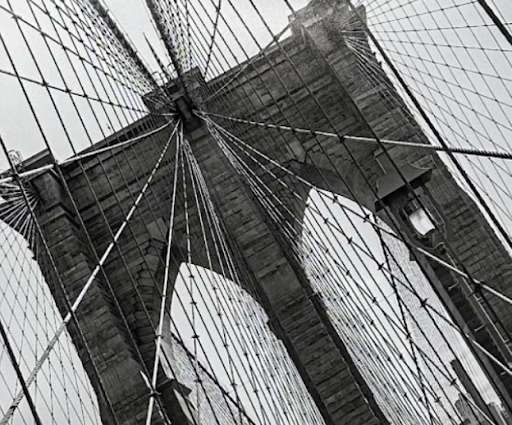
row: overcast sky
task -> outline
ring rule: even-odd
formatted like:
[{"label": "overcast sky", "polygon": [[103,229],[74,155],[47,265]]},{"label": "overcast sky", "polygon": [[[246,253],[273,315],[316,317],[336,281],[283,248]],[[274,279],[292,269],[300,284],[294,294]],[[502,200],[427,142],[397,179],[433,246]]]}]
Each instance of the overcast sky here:
[{"label": "overcast sky", "polygon": [[[13,77],[0,74],[0,133],[10,149],[19,150],[26,159],[42,149],[44,145],[18,86]],[[153,72],[158,68],[149,51],[144,38],[145,34],[156,48],[162,59],[167,61],[162,45],[150,22],[146,6],[142,0],[107,0],[106,4],[125,30]],[[30,86],[30,95],[41,118],[44,128],[59,159],[64,159],[72,154],[70,146],[66,142],[46,95],[42,89]],[[12,19],[4,11],[0,11],[0,28],[23,75],[36,78],[37,74]],[[260,7],[273,31],[277,32],[287,24],[289,12],[283,0],[259,0],[255,3]],[[238,4],[243,3],[244,7],[239,7],[244,19],[256,33],[262,45],[266,44],[270,38],[245,0],[232,0]],[[56,71],[45,54],[42,41],[32,34],[31,39],[36,54],[41,62],[50,82],[59,83]],[[90,141],[84,136],[70,110],[62,108],[65,119],[69,119],[73,142],[77,150],[87,147]],[[257,47],[226,5],[227,17],[237,29],[244,46],[251,55],[257,52]],[[511,102],[509,96],[492,77],[482,82],[479,75],[477,86],[484,94],[488,94],[487,82],[491,85],[494,91],[503,97],[503,103]],[[491,48],[496,48],[496,42],[488,35],[466,33],[468,44],[474,45],[479,42],[486,44]],[[434,108],[437,106],[445,107],[445,99],[438,95],[432,99],[432,92],[424,89],[425,98],[431,99],[425,104],[438,116],[443,112]],[[495,62],[505,74],[511,77],[509,57],[501,51],[500,56],[496,56]],[[496,128],[489,130],[496,140],[504,141],[509,133],[501,127],[494,124]],[[443,4],[454,4],[451,0],[445,3],[432,0],[432,2],[418,2],[418,14],[427,5],[436,10]],[[493,105],[488,107],[496,119],[508,125],[503,112]],[[425,25],[449,25],[445,21],[423,16],[422,21]],[[0,69],[11,70],[4,51],[0,47]],[[14,6],[22,16],[28,16],[25,2],[13,1]],[[481,99],[467,98],[467,104],[481,108],[482,113],[487,113],[484,107],[480,105]],[[91,127],[91,137],[94,142],[102,139],[101,129]],[[499,0],[502,10],[510,16],[512,8],[507,0]],[[449,82],[457,81],[466,85],[463,75],[446,76]],[[431,73],[432,82],[440,82],[436,77],[438,72],[427,64],[425,69]],[[307,4],[305,0],[296,0],[291,3],[297,9]],[[478,63],[489,73],[497,72],[481,60]],[[444,128],[448,135],[456,125],[450,121]],[[453,34],[449,34],[449,41],[455,45],[460,42]],[[6,160],[0,152],[0,168],[6,168]],[[392,35],[397,36],[395,27],[390,35],[380,34],[385,39],[392,39]],[[435,36],[435,42],[444,43],[439,30]],[[471,19],[478,19],[473,9],[467,11]],[[440,83],[439,90],[446,93],[448,84]],[[241,62],[245,58],[239,49],[234,49]],[[416,35],[424,42],[434,41],[426,36]],[[205,0],[204,5],[212,11],[212,5],[209,0]],[[420,74],[412,74],[410,79],[411,85]],[[369,242],[376,244],[376,239],[368,234]],[[469,115],[462,118],[468,121],[472,121],[473,116]],[[398,39],[392,46],[403,46]],[[413,23],[402,20],[405,25],[415,25]],[[486,168],[484,163],[484,172],[495,168]],[[502,148],[509,148],[503,141]],[[464,63],[470,66],[468,57]],[[5,5],[7,1],[1,0],[0,4]],[[394,2],[379,2],[388,5]],[[445,60],[455,60],[450,56]],[[476,52],[476,59],[481,59]],[[380,22],[376,16],[375,23]],[[463,4],[462,0],[455,3]],[[510,201],[505,197],[505,203]],[[412,13],[410,9],[406,13]]]}]

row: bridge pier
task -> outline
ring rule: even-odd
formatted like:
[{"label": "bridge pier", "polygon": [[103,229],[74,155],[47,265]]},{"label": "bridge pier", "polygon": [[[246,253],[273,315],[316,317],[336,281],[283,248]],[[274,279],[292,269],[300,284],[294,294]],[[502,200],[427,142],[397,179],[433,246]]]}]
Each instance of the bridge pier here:
[{"label": "bridge pier", "polygon": [[371,392],[356,367],[340,337],[329,319],[324,305],[314,292],[301,265],[296,263],[285,242],[279,239],[279,231],[273,227],[257,203],[251,199],[250,190],[224,155],[204,126],[189,134],[189,141],[224,223],[255,282],[255,289],[245,288],[262,306],[271,320],[271,327],[283,343],[327,424],[388,424],[387,420],[375,401]]},{"label": "bridge pier", "polygon": [[[283,343],[326,424],[347,425],[385,425],[389,423],[331,321],[321,298],[316,294],[281,231],[272,222],[242,176],[233,167],[203,123],[191,114],[190,105],[176,102],[186,121],[186,136],[206,183],[218,214],[230,238],[229,249],[241,259],[238,265],[252,282],[243,288],[262,306],[269,318],[269,327]],[[336,27],[347,11],[336,2],[320,2],[298,14],[293,25],[294,35],[249,65],[239,81],[226,89],[214,102],[205,101],[201,108],[204,112],[217,107],[227,116],[355,136],[366,136],[427,143],[427,139],[382,70],[380,84],[370,84],[363,76],[356,56]],[[154,184],[82,301],[69,331],[97,395],[104,423],[126,425],[143,423],[151,393],[141,372],[149,378],[153,366],[162,278],[162,258],[165,247],[171,195],[170,178],[174,165],[172,145],[155,177]],[[112,240],[112,229],[118,229],[158,158],[171,129],[118,151],[106,152],[60,168],[64,179],[50,170],[31,179],[43,202],[37,215],[57,270],[44,250],[38,249],[37,258],[62,316],[67,314],[70,300],[75,300]],[[335,138],[263,130],[237,124],[229,131],[318,187],[336,193],[374,210],[379,181],[388,171],[375,158],[379,145],[361,145]],[[462,189],[438,156],[418,149],[396,147],[387,151],[398,168],[406,164],[432,168],[432,180],[427,185],[444,216],[444,226],[448,229],[451,254],[456,266],[466,268],[474,277],[511,298],[512,261],[509,254],[473,200]],[[459,278],[436,263],[420,256],[420,260],[455,320],[487,350],[501,360],[505,360],[496,339],[459,287]],[[188,411],[187,391],[163,363],[156,388],[163,414],[176,423],[194,423],[193,412]],[[482,357],[481,362],[506,404],[511,407],[512,378]],[[186,225],[181,215],[176,222],[176,246],[170,281],[176,280],[180,263],[186,260]],[[502,300],[491,298],[490,304],[506,328],[497,337],[510,346],[506,333],[512,331],[512,311]],[[302,220],[309,189],[299,185],[300,197],[294,205],[296,215]],[[190,206],[189,217],[194,238],[201,236],[197,208]],[[396,229],[396,210],[392,205],[380,212],[382,219]],[[202,248],[196,245],[192,256],[197,266],[210,267]],[[207,83],[214,90],[220,87],[240,68]],[[171,358],[170,317],[166,317],[165,353]],[[275,183],[269,183],[275,194],[283,190]],[[263,177],[264,172],[253,167],[256,174]],[[492,317],[489,306],[481,307]],[[165,311],[170,311],[171,296]]]},{"label": "bridge pier", "polygon": [[[153,368],[155,352],[155,330],[157,326],[160,298],[155,282],[161,253],[166,240],[159,222],[148,226],[144,241],[123,239],[125,252],[137,252],[137,245],[142,247],[145,255],[125,255],[122,262],[119,255],[115,258],[110,258],[94,280],[70,324],[68,330],[97,396],[103,423],[121,425],[145,423],[151,390],[148,386]],[[88,236],[77,215],[58,175],[52,170],[31,181],[41,195],[42,204],[38,219],[50,254],[39,246],[36,256],[60,312],[64,318],[69,310],[69,302],[76,300],[93,272],[102,253],[98,246],[88,244]],[[172,358],[170,318],[166,318],[164,329],[163,357],[161,363],[156,387],[157,401],[152,423],[157,424],[174,423],[187,424],[194,407],[186,405],[189,389],[178,383],[172,375],[166,360]],[[169,281],[174,282],[178,273],[179,263],[173,262]],[[129,284],[130,279],[134,279],[135,287]],[[122,265],[129,263],[129,271]],[[141,299],[147,311],[143,310]]]}]

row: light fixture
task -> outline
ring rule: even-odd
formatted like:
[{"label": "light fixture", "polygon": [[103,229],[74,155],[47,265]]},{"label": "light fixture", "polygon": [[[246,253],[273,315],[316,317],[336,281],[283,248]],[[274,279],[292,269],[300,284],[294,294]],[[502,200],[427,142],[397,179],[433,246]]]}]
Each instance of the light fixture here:
[{"label": "light fixture", "polygon": [[407,218],[419,235],[424,236],[430,232],[436,229],[436,227],[428,212],[421,206],[417,200],[412,200],[405,204],[403,208],[405,213],[407,214]]},{"label": "light fixture", "polygon": [[386,170],[386,174],[377,180],[377,199],[375,203],[376,213],[386,208],[398,222],[399,230],[407,235],[409,240],[426,248],[434,248],[441,242],[445,227],[442,215],[436,207],[436,203],[427,187],[432,175],[432,168],[419,168],[409,163],[405,163],[397,168]]}]

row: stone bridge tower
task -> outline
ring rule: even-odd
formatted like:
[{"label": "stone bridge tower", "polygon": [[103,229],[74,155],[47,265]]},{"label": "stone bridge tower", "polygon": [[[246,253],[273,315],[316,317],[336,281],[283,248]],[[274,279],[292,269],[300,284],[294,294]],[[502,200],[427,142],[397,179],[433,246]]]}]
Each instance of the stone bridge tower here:
[{"label": "stone bridge tower", "polygon": [[[384,425],[389,423],[328,316],[320,297],[316,295],[304,271],[291,255],[287,240],[275,227],[241,175],[234,169],[202,120],[193,116],[193,108],[242,119],[349,135],[427,143],[427,139],[382,72],[382,83],[372,85],[364,78],[356,55],[347,44],[339,23],[351,15],[339,1],[316,1],[294,17],[292,35],[243,65],[207,83],[188,78],[188,93],[179,87],[172,93],[184,121],[186,136],[210,191],[215,207],[231,237],[231,248],[242,260],[254,284],[244,289],[267,311],[272,331],[280,337],[326,424]],[[290,132],[236,123],[211,116],[214,121],[315,186],[357,201],[371,211],[377,211],[392,229],[400,228],[400,198],[420,196],[434,203],[448,244],[440,254],[471,275],[512,298],[512,290],[507,283],[512,273],[510,256],[472,199],[462,190],[441,160],[429,150],[400,147],[382,149],[378,143],[366,144],[314,134]],[[99,398],[104,423],[141,424],[145,416],[149,391],[139,371],[152,369],[162,267],[170,205],[169,177],[173,171],[172,146],[153,181],[151,194],[144,199],[130,223],[130,230],[122,235],[82,303],[77,315],[80,330],[71,323],[69,330]],[[46,255],[37,257],[61,311],[67,312],[67,300],[74,300],[112,239],[111,229],[119,228],[157,159],[171,132],[171,128],[122,150],[108,151],[62,167],[60,173],[50,170],[31,179],[42,201],[38,217],[65,288],[64,294]],[[457,323],[499,361],[507,364],[505,331],[492,326],[493,315],[467,294],[464,279],[417,252],[419,261]],[[157,388],[164,410],[173,423],[189,423],[180,406],[176,381],[168,380],[162,370]],[[512,379],[482,355],[482,364],[507,404],[511,405]],[[184,217],[176,217],[171,279],[175,279],[186,250]],[[302,218],[310,188],[298,179],[292,185],[303,199],[289,202],[288,207]],[[507,331],[512,331],[512,314],[505,304],[496,299],[492,304]],[[119,140],[147,131],[147,119],[142,119],[114,136]],[[207,84],[215,91],[226,85],[238,73],[239,77],[213,99],[200,99],[201,84]],[[209,267],[204,251],[196,244],[193,257],[198,266]],[[196,211],[190,210],[191,233],[200,232]],[[271,187],[284,200],[289,199],[282,186]],[[181,101],[190,93],[195,105]],[[409,243],[417,245],[411,228]],[[273,172],[294,180],[275,167]],[[422,240],[427,251],[434,245]],[[146,301],[147,312],[140,305],[140,299]],[[97,145],[106,147],[109,139]],[[90,350],[84,351],[84,338]],[[264,176],[255,165],[254,172]]]}]

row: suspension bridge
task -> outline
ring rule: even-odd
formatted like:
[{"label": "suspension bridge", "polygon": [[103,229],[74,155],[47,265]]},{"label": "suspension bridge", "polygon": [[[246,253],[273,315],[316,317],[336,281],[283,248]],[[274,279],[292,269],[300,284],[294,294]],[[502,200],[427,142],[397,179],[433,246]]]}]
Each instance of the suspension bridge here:
[{"label": "suspension bridge", "polygon": [[512,199],[512,10],[505,0],[72,0],[0,0],[0,276],[0,424],[183,424],[512,425]]}]

